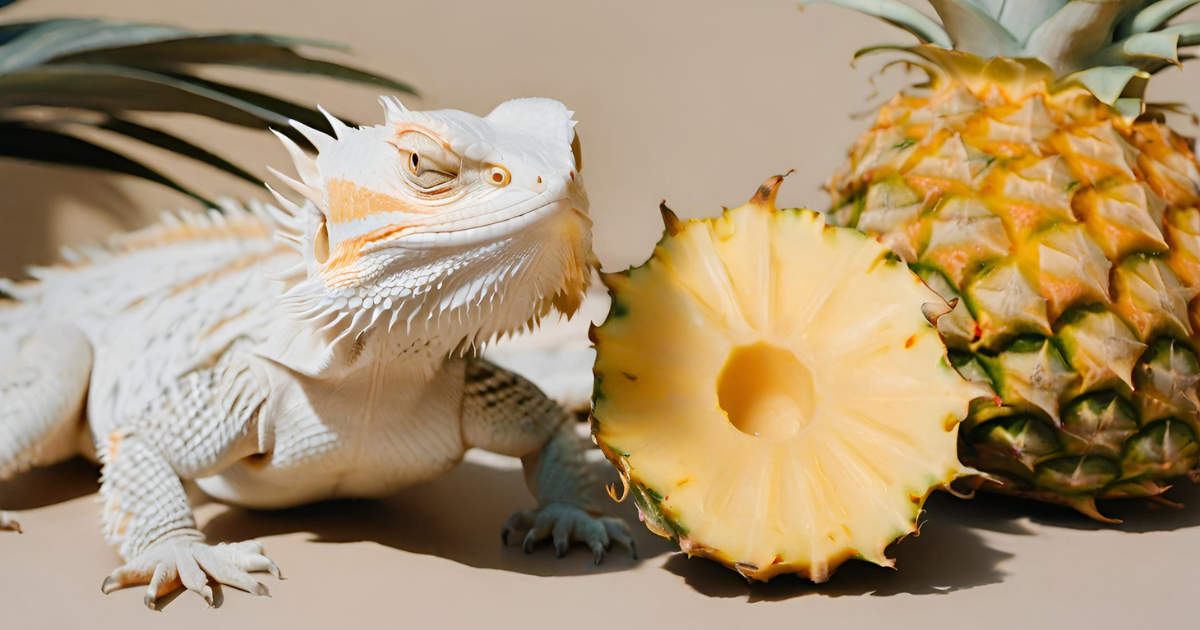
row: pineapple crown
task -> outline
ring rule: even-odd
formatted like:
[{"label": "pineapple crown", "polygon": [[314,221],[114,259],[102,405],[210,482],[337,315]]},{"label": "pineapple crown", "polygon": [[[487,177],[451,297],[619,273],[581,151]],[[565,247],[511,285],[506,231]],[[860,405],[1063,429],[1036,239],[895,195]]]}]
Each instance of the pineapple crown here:
[{"label": "pineapple crown", "polygon": [[801,6],[820,3],[835,4],[880,18],[917,36],[921,45],[913,47],[890,45],[870,47],[859,51],[855,57],[881,50],[908,50],[929,63],[922,66],[933,76],[947,73],[959,80],[984,77],[995,82],[1022,78],[1044,79],[1058,87],[1081,86],[1130,117],[1144,112],[1142,97],[1149,75],[1195,56],[1180,52],[1181,48],[1200,45],[1200,21],[1171,25],[1167,23],[1200,0],[929,0],[942,23],[897,0],[799,0]]}]

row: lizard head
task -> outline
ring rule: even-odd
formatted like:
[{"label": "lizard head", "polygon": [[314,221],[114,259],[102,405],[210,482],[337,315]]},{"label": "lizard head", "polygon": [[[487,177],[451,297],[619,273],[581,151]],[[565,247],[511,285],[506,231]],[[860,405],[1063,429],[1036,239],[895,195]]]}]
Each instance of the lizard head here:
[{"label": "lizard head", "polygon": [[341,337],[356,337],[372,327],[401,328],[407,334],[427,339],[432,335],[452,346],[481,343],[536,323],[554,308],[570,316],[577,308],[597,263],[592,253],[588,202],[579,168],[580,154],[571,111],[557,101],[540,98],[510,100],[483,117],[455,110],[409,111],[396,99],[383,98],[387,121],[379,126],[353,128],[328,115],[336,135],[330,136],[293,121],[293,125],[319,150],[314,160],[283,134],[278,134],[295,162],[300,181],[272,172],[309,201],[301,207],[276,194],[291,216],[276,216],[282,236],[304,255],[304,278],[285,294],[284,300],[302,319],[321,320]]}]

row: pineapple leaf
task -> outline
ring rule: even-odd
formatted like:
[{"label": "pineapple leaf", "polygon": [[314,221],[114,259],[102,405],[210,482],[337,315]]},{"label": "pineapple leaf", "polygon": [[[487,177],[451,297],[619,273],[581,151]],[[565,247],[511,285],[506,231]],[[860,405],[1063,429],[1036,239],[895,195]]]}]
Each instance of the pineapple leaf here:
[{"label": "pineapple leaf", "polygon": [[1200,45],[1200,22],[1192,22],[1164,28],[1156,33],[1173,34],[1178,36],[1178,46],[1193,46]]},{"label": "pineapple leaf", "polygon": [[1040,59],[1061,75],[1085,68],[1084,61],[1109,43],[1113,27],[1128,11],[1141,4],[1145,0],[1075,0],[1068,3],[1032,31],[1025,44],[1023,54]]},{"label": "pineapple leaf", "polygon": [[1127,66],[1108,66],[1092,68],[1070,74],[1059,81],[1061,85],[1074,84],[1080,85],[1095,95],[1098,100],[1111,105],[1121,96],[1127,85],[1140,74],[1146,74],[1135,67]]},{"label": "pineapple leaf", "polygon": [[158,172],[132,159],[83,139],[48,129],[40,128],[34,123],[14,121],[1,121],[0,126],[0,156],[63,165],[88,167],[133,176],[166,186],[195,199],[210,207],[217,207],[213,202],[182,186]]},{"label": "pineapple leaf", "polygon": [[1100,66],[1133,66],[1151,73],[1170,65],[1180,65],[1178,54],[1179,35],[1175,33],[1153,32],[1136,34],[1128,38],[1110,45],[1101,50],[1084,62],[1085,66],[1091,67]]},{"label": "pineapple leaf", "polygon": [[1019,50],[1019,44],[1004,27],[984,11],[964,0],[928,0],[941,18],[943,26],[953,41],[955,49],[982,57],[1005,56],[1015,55]]},{"label": "pineapple leaf", "polygon": [[952,42],[946,31],[935,21],[918,11],[896,0],[798,0],[801,8],[812,4],[829,3],[876,17],[911,33],[923,43],[930,43],[945,48],[952,48]]},{"label": "pineapple leaf", "polygon": [[1158,29],[1182,12],[1196,4],[1200,4],[1200,0],[1160,0],[1142,9],[1120,24],[1115,33],[1117,39],[1122,39],[1138,33],[1145,33]]},{"label": "pineapple leaf", "polygon": [[997,20],[1018,42],[1023,44],[1037,27],[1065,6],[1071,0],[1001,0],[990,4],[998,4],[998,12],[994,15]]}]

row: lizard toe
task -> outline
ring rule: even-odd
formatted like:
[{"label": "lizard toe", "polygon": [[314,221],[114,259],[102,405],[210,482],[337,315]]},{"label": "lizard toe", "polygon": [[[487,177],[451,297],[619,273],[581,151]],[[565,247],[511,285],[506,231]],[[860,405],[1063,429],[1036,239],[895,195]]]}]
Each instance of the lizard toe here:
[{"label": "lizard toe", "polygon": [[506,537],[510,531],[526,530],[523,542],[525,552],[532,552],[536,545],[548,539],[552,541],[557,557],[565,557],[572,543],[579,543],[589,548],[596,563],[600,563],[614,541],[631,550],[631,557],[635,558],[632,536],[627,524],[619,519],[594,515],[577,506],[564,503],[552,503],[540,507],[536,510],[520,512],[510,518],[503,531]]},{"label": "lizard toe", "polygon": [[204,598],[210,607],[215,606],[214,590],[209,582],[230,586],[258,596],[269,596],[268,588],[249,575],[254,572],[267,572],[279,578],[280,574],[278,566],[261,552],[264,548],[255,541],[241,543],[210,545],[191,537],[176,537],[155,543],[125,565],[115,570],[104,580],[101,589],[105,594],[125,588],[146,585],[143,602],[150,610],[159,610],[164,596],[182,586]]},{"label": "lizard toe", "polygon": [[0,531],[14,531],[18,533],[23,533],[19,523],[12,514],[0,510]]}]

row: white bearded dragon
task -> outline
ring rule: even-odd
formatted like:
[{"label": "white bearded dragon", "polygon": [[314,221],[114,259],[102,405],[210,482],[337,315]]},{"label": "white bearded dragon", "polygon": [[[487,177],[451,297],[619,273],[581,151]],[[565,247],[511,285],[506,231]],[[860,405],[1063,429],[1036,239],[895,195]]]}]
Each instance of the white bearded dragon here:
[{"label": "white bearded dragon", "polygon": [[[633,549],[625,522],[601,516],[589,500],[583,441],[572,432],[569,414],[521,377],[477,356],[476,348],[500,336],[530,328],[555,309],[568,315],[577,309],[596,266],[571,112],[553,99],[522,99],[504,103],[484,118],[453,110],[414,112],[385,97],[386,124],[357,130],[329,117],[337,137],[294,124],[320,151],[314,160],[280,134],[298,169],[300,181],[274,173],[308,200],[299,206],[276,194],[282,207],[228,204],[224,213],[166,215],[161,225],[123,236],[104,251],[70,255],[71,264],[31,270],[31,283],[0,282],[0,290],[16,299],[0,303],[0,479],[80,453],[102,462],[103,530],[126,562],[104,581],[102,591],[147,584],[146,605],[181,585],[213,602],[209,580],[261,595],[267,590],[248,573],[279,571],[257,542],[210,545],[198,529],[181,480],[192,479],[207,494],[226,503],[255,508],[279,508],[339,497],[381,497],[450,470],[472,446],[520,458],[539,507],[509,518],[502,531],[525,531],[525,549],[550,539],[560,556],[573,541],[588,545],[599,561],[612,541]],[[0,528],[17,529],[13,515],[0,515]]]}]

